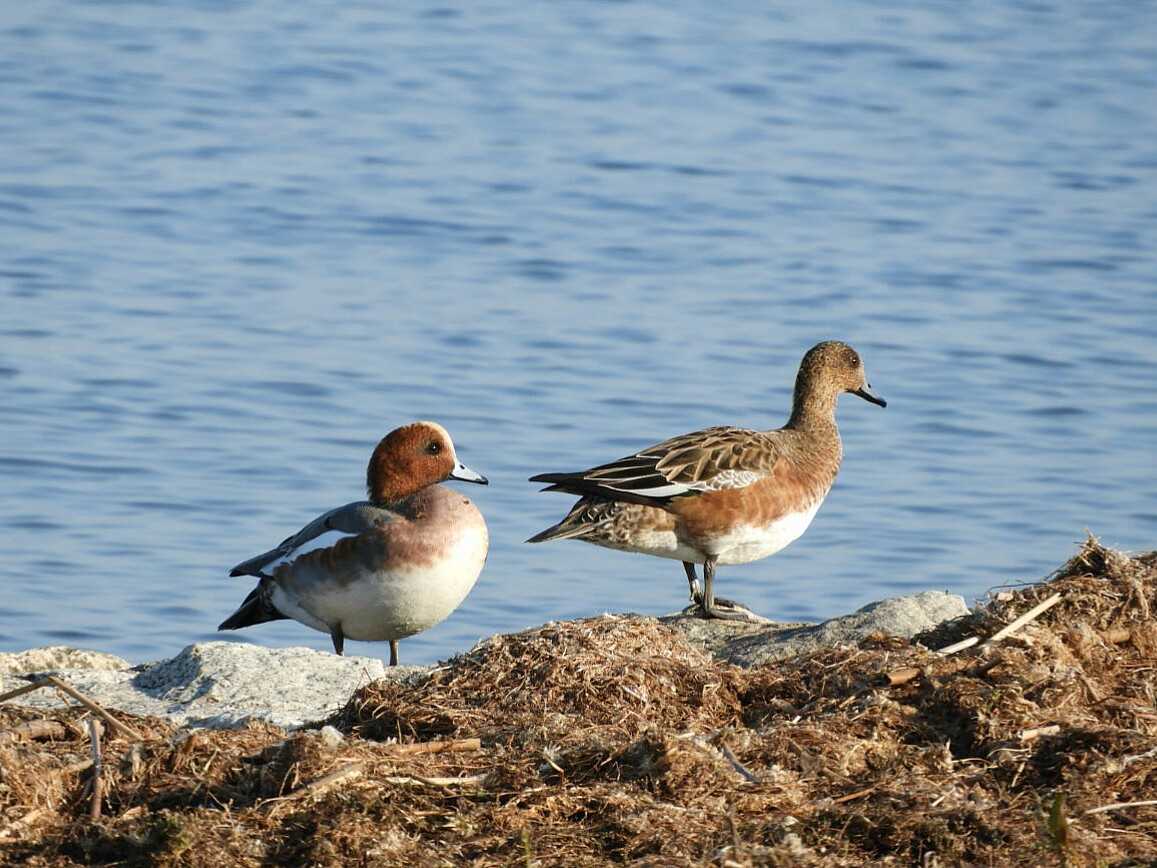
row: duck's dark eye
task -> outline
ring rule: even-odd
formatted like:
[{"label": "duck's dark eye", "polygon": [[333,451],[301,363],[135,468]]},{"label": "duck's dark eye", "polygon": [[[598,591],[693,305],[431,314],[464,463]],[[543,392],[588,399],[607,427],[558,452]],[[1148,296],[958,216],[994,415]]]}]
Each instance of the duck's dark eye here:
[{"label": "duck's dark eye", "polygon": [[438,455],[441,451],[441,446],[439,442],[435,441],[430,441],[426,446],[425,451],[431,455]]}]

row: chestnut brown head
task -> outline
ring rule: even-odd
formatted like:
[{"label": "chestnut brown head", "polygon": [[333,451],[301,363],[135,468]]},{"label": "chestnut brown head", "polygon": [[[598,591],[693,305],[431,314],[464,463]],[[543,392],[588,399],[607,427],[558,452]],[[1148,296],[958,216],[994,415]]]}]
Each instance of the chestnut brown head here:
[{"label": "chestnut brown head", "polygon": [[420,421],[397,428],[385,436],[374,449],[368,465],[366,481],[368,497],[374,503],[396,502],[410,496],[428,486],[450,479],[487,484],[487,479],[464,465],[457,458],[453,443],[447,431],[439,424],[428,421]]}]

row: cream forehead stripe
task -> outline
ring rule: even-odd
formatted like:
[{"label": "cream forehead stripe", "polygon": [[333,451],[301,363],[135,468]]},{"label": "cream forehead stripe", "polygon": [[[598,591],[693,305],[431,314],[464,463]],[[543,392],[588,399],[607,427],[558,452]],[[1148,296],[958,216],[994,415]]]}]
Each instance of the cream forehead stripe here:
[{"label": "cream forehead stripe", "polygon": [[412,424],[416,426],[426,426],[433,429],[441,435],[449,446],[452,453],[456,454],[453,442],[447,430],[440,424],[432,421],[420,420]]}]

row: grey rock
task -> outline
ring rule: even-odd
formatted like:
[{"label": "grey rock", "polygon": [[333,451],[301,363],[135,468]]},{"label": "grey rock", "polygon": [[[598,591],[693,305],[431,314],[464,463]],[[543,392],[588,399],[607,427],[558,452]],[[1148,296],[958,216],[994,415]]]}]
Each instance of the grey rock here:
[{"label": "grey rock", "polygon": [[[135,667],[111,655],[56,646],[0,656],[0,693],[28,684],[21,674],[51,672],[104,706],[138,715],[164,717],[178,724],[192,727],[231,728],[251,720],[268,722],[291,729],[322,720],[342,707],[360,686],[383,678],[419,681],[434,667],[386,667],[379,658],[344,657],[300,647],[275,649],[241,643],[211,642],[189,645],[174,658]],[[757,665],[823,647],[854,643],[875,632],[908,638],[941,622],[968,613],[962,597],[940,592],[924,592],[870,604],[854,613],[815,625],[708,621],[682,614],[659,619],[682,631],[690,641],[704,646],[717,658],[745,666]],[[10,701],[26,706],[55,707],[70,703],[50,688],[42,688]],[[327,746],[340,743],[341,733],[323,730],[319,736]]]},{"label": "grey rock", "polygon": [[[104,706],[139,715],[161,716],[183,725],[214,728],[237,727],[251,720],[262,720],[291,729],[320,720],[342,707],[359,686],[384,678],[404,678],[426,670],[420,667],[386,667],[379,658],[343,657],[302,647],[275,649],[240,643],[208,642],[188,646],[173,659],[137,667],[105,670],[63,668],[52,673]],[[55,690],[44,688],[14,700],[19,704],[36,707],[57,707],[66,703]],[[1,675],[0,693],[28,682],[10,675]],[[46,671],[36,666],[37,674]]]},{"label": "grey rock", "polygon": [[742,666],[752,666],[779,660],[816,649],[856,643],[874,633],[910,638],[943,622],[968,613],[968,608],[961,596],[937,591],[926,591],[872,603],[852,613],[814,625],[794,623],[751,624],[726,621],[708,621],[681,613],[659,619],[682,631],[690,641],[703,645],[718,659]]},{"label": "grey rock", "polygon": [[331,750],[335,749],[343,743],[344,739],[344,735],[334,727],[330,725],[326,725],[319,730],[318,737],[323,745],[327,748]]},{"label": "grey rock", "polygon": [[126,660],[117,656],[103,652],[80,649],[57,645],[31,649],[19,652],[0,653],[0,675],[49,672],[67,669],[102,670],[117,670],[130,668],[131,664]]}]

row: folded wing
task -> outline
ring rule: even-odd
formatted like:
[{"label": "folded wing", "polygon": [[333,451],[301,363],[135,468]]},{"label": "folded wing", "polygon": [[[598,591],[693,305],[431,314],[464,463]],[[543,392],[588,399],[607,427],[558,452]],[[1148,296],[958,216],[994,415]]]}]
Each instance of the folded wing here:
[{"label": "folded wing", "polygon": [[770,474],[777,458],[772,441],[757,432],[726,426],[721,426],[678,436],[610,463],[575,473],[546,473],[531,477],[529,481],[550,483],[544,490],[596,495],[611,499],[663,507],[676,498],[693,494],[748,486]]},{"label": "folded wing", "polygon": [[360,501],[341,506],[320,516],[297,533],[285,539],[275,548],[242,562],[231,569],[229,576],[250,575],[260,577],[265,576],[279,565],[293,560],[307,552],[331,546],[343,537],[360,534],[384,524],[399,519],[396,513],[366,501]]}]

